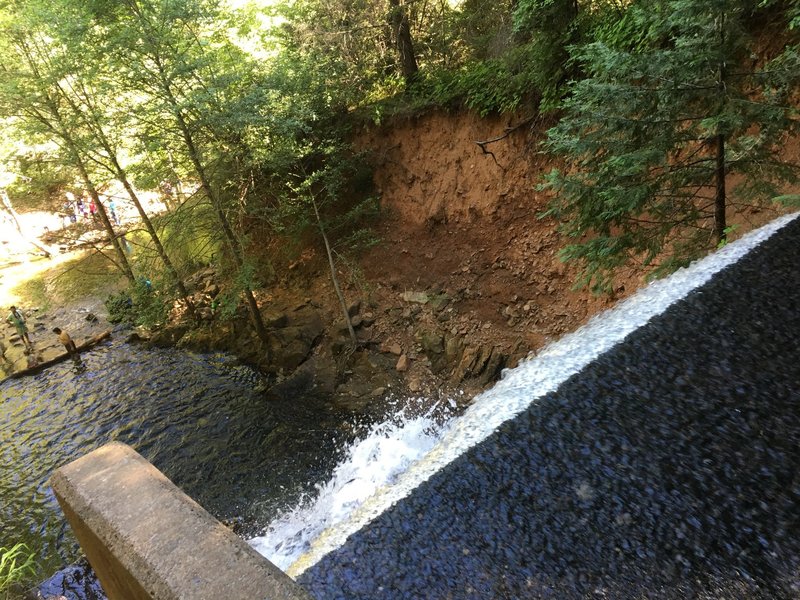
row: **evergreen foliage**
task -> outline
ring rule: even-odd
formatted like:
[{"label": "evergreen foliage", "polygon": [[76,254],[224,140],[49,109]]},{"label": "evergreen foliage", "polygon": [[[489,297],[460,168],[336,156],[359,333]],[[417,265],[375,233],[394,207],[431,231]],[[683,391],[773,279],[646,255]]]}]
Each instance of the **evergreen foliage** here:
[{"label": "evergreen foliage", "polygon": [[[550,172],[546,183],[556,196],[549,213],[563,221],[562,230],[574,241],[563,253],[564,258],[581,261],[584,267],[581,283],[598,290],[609,289],[614,270],[635,257],[648,266],[659,256],[661,271],[679,267],[726,238],[725,208],[730,202],[765,203],[778,194],[781,183],[797,179],[797,167],[780,161],[781,140],[796,127],[796,112],[788,98],[798,79],[798,57],[793,47],[764,64],[759,64],[746,28],[758,9],[745,0],[670,0],[663,2],[639,2],[630,8],[627,25],[641,33],[642,39],[626,44],[596,41],[574,48],[575,59],[587,77],[573,84],[559,124],[550,130],[547,149],[569,161],[566,169]],[[735,175],[740,182],[731,197],[726,188],[726,182]]]}]

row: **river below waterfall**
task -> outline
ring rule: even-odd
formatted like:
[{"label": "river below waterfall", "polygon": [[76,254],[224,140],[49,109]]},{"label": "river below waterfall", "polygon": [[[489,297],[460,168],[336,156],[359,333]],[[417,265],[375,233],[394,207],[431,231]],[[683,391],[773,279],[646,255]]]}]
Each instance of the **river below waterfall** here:
[{"label": "river below waterfall", "polygon": [[[314,511],[343,511],[356,504],[387,476],[386,455],[391,455],[399,470],[432,443],[438,428],[430,416],[407,419],[399,416],[413,401],[384,402],[382,409],[368,416],[344,412],[324,398],[299,398],[266,402],[262,376],[227,355],[195,355],[173,350],[158,350],[114,341],[82,356],[81,363],[64,362],[33,376],[0,384],[0,523],[0,548],[23,542],[36,552],[42,577],[76,560],[81,554],[47,482],[57,467],[113,440],[128,443],[217,518],[236,520],[244,537],[258,535],[274,520],[297,544],[301,535],[285,516],[320,497],[328,497],[327,506]],[[387,428],[403,429],[400,423],[416,422],[412,440],[388,440]],[[354,489],[353,462],[362,467],[371,462],[382,475],[370,482],[363,481],[363,467]],[[322,526],[332,518],[330,514],[316,516]],[[309,526],[306,511],[301,528]],[[338,475],[337,490],[329,488]]]}]

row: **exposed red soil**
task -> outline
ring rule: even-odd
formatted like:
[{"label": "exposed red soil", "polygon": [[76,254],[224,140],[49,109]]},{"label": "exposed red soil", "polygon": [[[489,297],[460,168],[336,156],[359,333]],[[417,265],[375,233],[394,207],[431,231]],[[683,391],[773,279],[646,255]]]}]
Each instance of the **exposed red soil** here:
[{"label": "exposed red soil", "polygon": [[[497,347],[509,360],[509,365],[582,324],[647,282],[645,269],[633,265],[617,277],[613,296],[593,296],[589,291],[572,289],[578,268],[563,263],[557,255],[564,242],[551,218],[539,218],[547,203],[547,195],[537,190],[542,175],[554,165],[536,150],[544,126],[517,126],[514,119],[481,119],[474,115],[434,112],[363,132],[358,138],[358,145],[373,152],[376,184],[381,199],[382,215],[376,231],[382,242],[360,257],[357,278],[352,270],[342,273],[350,282],[345,291],[349,299],[361,297],[375,323],[364,335],[376,342],[396,341],[412,359],[406,381],[428,382],[426,387],[447,382],[448,370],[432,376],[430,361],[424,361],[419,342],[419,330],[435,330],[466,345]],[[328,276],[318,254],[304,256],[297,273],[310,287],[307,293],[335,319],[337,308]],[[737,236],[776,217],[782,210],[744,208],[731,215],[730,222],[740,224]],[[402,293],[411,292],[445,293],[450,299],[446,309],[439,311],[402,300]],[[795,139],[787,147],[787,156],[796,161],[800,146]],[[476,142],[500,137],[511,128],[507,136],[486,146],[487,155]]]}]

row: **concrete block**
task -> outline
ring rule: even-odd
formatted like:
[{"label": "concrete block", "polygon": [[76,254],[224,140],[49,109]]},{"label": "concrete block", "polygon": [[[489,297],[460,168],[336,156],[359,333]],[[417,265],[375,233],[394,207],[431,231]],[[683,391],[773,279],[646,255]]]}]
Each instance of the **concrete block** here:
[{"label": "concrete block", "polygon": [[219,522],[130,447],[115,441],[57,470],[51,478],[52,488],[79,542],[110,600],[179,599],[204,600],[311,600],[311,596],[280,570]]}]

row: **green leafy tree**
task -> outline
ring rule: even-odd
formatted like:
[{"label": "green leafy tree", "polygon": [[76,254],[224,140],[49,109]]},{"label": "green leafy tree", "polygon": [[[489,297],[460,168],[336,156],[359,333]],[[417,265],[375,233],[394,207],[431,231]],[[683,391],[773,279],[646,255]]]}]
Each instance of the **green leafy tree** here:
[{"label": "green leafy tree", "polygon": [[[242,147],[242,132],[252,111],[239,102],[239,93],[249,80],[250,63],[245,55],[232,44],[228,36],[228,16],[215,1],[186,2],[179,0],[118,0],[94,4],[96,41],[116,74],[118,85],[131,94],[137,94],[143,99],[135,108],[135,113],[144,134],[179,152],[213,210],[225,249],[237,271],[244,270],[246,259],[241,240],[229,215],[235,211],[248,184],[235,164]],[[267,334],[251,284],[244,285],[242,292],[257,335],[263,342],[267,342]]]},{"label": "green leafy tree", "polygon": [[[121,183],[138,213],[162,264],[191,314],[195,310],[186,288],[164,247],[153,223],[143,206],[132,184],[120,157],[130,136],[128,114],[124,104],[117,101],[120,89],[105,70],[101,57],[97,56],[91,36],[86,36],[90,15],[67,0],[56,2],[49,2],[35,13],[40,16],[41,26],[50,28],[47,32],[51,47],[59,49],[60,77],[52,83],[52,87],[74,126],[82,130],[87,141],[83,144],[82,149],[88,160],[108,177],[115,178]],[[51,27],[57,21],[59,27]],[[129,95],[125,100],[132,101]]]},{"label": "green leafy tree", "polygon": [[297,236],[306,230],[313,229],[319,234],[324,248],[332,283],[350,336],[352,349],[357,348],[358,340],[349,315],[347,302],[339,279],[337,261],[346,258],[346,254],[362,249],[374,242],[374,238],[365,227],[365,222],[377,212],[376,198],[353,189],[353,182],[358,180],[358,172],[362,170],[362,157],[353,154],[349,147],[334,140],[328,140],[308,146],[298,146],[294,169],[288,176],[278,197],[278,203],[272,214],[273,226],[277,231]]},{"label": "green leafy tree", "polygon": [[60,147],[62,159],[76,170],[84,187],[97,206],[97,214],[112,243],[114,257],[110,258],[131,282],[135,281],[133,272],[99,197],[97,178],[88,152],[93,142],[63,96],[64,79],[70,74],[65,69],[65,49],[49,35],[47,20],[42,17],[48,14],[45,6],[32,1],[26,4],[13,2],[1,7],[0,16],[0,55],[4,59],[0,65],[0,114],[15,118],[21,130],[33,138],[52,140]]},{"label": "green leafy tree", "polygon": [[[677,268],[727,237],[726,210],[733,198],[742,203],[764,203],[777,194],[782,183],[796,180],[796,166],[780,160],[781,140],[796,127],[796,111],[788,100],[799,73],[796,52],[791,48],[769,62],[758,64],[745,27],[757,9],[745,0],[670,0],[663,2],[639,2],[627,12],[628,27],[619,30],[636,32],[635,44],[594,42],[577,48],[574,55],[587,77],[573,85],[560,123],[548,132],[547,150],[566,159],[567,168],[550,172],[546,185],[555,195],[548,213],[562,220],[562,229],[573,242],[563,252],[564,259],[577,260],[584,266],[580,281],[596,290],[609,289],[615,269],[635,258],[649,265],[659,256],[661,271]],[[741,182],[731,195],[728,187],[733,175]]]}]

